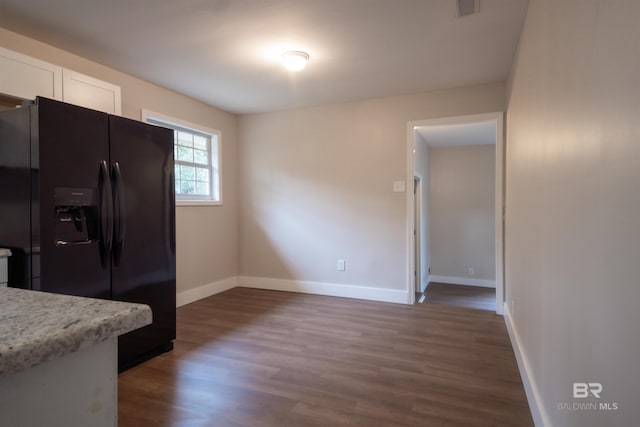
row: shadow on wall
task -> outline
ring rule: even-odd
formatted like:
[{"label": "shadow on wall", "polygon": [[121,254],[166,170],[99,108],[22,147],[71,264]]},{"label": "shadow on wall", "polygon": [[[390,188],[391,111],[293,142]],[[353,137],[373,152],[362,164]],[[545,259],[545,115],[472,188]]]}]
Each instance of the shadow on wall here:
[{"label": "shadow on wall", "polygon": [[[363,184],[359,182],[346,182],[337,180],[314,180],[278,171],[271,171],[269,176],[254,183],[249,190],[251,203],[243,208],[242,247],[242,274],[258,277],[340,284],[386,287],[392,282],[393,260],[386,261],[375,249],[381,238],[386,240],[393,239],[386,224],[396,219],[375,188],[367,188],[363,191],[349,190]],[[338,259],[346,259],[346,271],[337,271]],[[363,284],[360,278],[371,276],[373,271],[378,279]],[[356,173],[350,179],[356,181],[362,180]]]}]

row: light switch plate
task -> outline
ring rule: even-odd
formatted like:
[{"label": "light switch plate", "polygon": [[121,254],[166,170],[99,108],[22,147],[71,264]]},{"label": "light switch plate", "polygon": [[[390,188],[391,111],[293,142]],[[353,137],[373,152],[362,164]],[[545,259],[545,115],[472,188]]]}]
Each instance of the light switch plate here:
[{"label": "light switch plate", "polygon": [[405,181],[394,181],[393,184],[393,191],[396,192],[405,192]]}]

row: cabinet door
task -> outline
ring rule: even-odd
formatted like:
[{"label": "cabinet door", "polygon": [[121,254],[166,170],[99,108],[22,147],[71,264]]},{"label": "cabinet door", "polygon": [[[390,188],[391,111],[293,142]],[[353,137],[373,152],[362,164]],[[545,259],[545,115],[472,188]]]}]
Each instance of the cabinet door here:
[{"label": "cabinet door", "polygon": [[73,104],[116,115],[121,115],[121,91],[120,87],[91,77],[65,68],[62,70],[63,84],[63,101]]},{"label": "cabinet door", "polygon": [[34,99],[39,96],[62,100],[62,68],[58,66],[0,47],[0,93],[23,99]]}]

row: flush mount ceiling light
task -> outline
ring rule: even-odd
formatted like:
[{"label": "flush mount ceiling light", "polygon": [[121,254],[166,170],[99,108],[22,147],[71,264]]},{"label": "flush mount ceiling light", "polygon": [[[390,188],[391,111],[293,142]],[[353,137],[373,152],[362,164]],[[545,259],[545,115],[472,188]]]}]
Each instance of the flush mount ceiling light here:
[{"label": "flush mount ceiling light", "polygon": [[309,55],[307,53],[300,51],[288,51],[284,53],[283,52],[282,57],[283,63],[286,68],[291,71],[299,71],[303,69],[309,59]]}]

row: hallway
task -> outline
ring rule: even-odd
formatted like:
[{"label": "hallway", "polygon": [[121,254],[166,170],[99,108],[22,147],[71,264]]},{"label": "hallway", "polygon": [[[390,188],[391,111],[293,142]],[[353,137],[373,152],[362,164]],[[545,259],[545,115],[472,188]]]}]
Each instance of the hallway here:
[{"label": "hallway", "polygon": [[495,288],[472,286],[450,284],[431,282],[424,293],[425,297],[424,303],[439,304],[452,306],[479,309],[482,310],[496,311],[496,292]]}]

